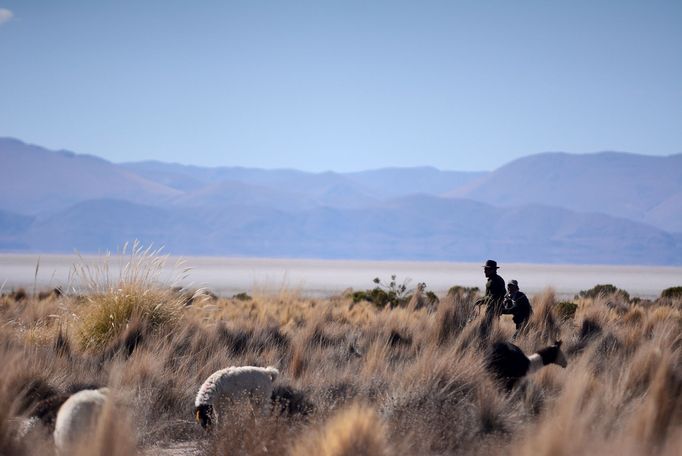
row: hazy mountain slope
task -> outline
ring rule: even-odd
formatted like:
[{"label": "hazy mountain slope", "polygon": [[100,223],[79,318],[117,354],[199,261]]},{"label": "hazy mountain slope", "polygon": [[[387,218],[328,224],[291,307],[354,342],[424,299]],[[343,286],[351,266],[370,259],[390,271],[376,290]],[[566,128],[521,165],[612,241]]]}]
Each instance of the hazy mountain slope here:
[{"label": "hazy mountain slope", "polygon": [[467,200],[414,196],[395,200],[371,208],[355,209],[316,208],[292,214],[270,208],[241,206],[223,207],[219,210],[181,210],[177,208],[159,208],[112,200],[99,200],[78,204],[46,220],[36,221],[26,233],[11,238],[16,243],[23,243],[38,251],[95,251],[120,247],[124,242],[138,239],[147,244],[163,245],[174,254],[383,259],[407,259],[473,261],[492,256],[502,261],[575,263],[681,264],[682,250],[679,240],[664,232],[646,225],[599,214],[582,214],[563,209],[534,206],[503,209]]},{"label": "hazy mountain slope", "polygon": [[584,212],[599,212],[649,223],[669,231],[682,231],[682,154],[665,157],[647,156],[613,152],[581,155],[561,153],[547,153],[529,156],[514,161],[498,169],[468,189],[451,192],[451,196],[465,197],[496,205],[516,206],[534,203],[562,207]]},{"label": "hazy mountain slope", "polygon": [[357,207],[374,202],[379,199],[393,198],[418,193],[437,195],[462,187],[489,173],[486,172],[474,172],[442,171],[432,167],[387,168],[349,173],[311,173],[285,169],[270,170],[236,167],[226,167],[210,168],[164,163],[156,161],[125,163],[121,165],[149,179],[182,190],[194,190],[204,185],[225,181],[237,181],[259,186],[305,194],[326,205],[349,207]]},{"label": "hazy mountain slope", "polygon": [[675,232],[682,233],[682,191],[674,193],[657,205],[648,210],[644,217],[644,221],[654,226],[665,227],[670,231]]},{"label": "hazy mountain slope", "polygon": [[137,239],[147,245],[175,245],[178,239],[192,240],[201,237],[205,232],[203,221],[179,210],[173,211],[151,206],[142,205],[120,200],[102,199],[82,202],[42,220],[37,220],[21,239],[31,246],[31,250],[51,252],[71,252],[75,250],[82,252],[97,252],[107,250],[115,251],[120,248],[127,242]]},{"label": "hazy mountain slope", "polygon": [[29,228],[34,221],[34,217],[22,215],[6,211],[0,210],[0,250],[8,251],[19,250],[26,250],[29,245],[19,239]]},{"label": "hazy mountain slope", "polygon": [[453,191],[487,175],[489,172],[476,172],[442,171],[432,167],[411,167],[409,168],[386,168],[342,174],[370,191],[377,197],[386,198],[392,198],[419,193],[437,195]]},{"label": "hazy mountain slope", "polygon": [[104,160],[90,155],[80,155],[65,151],[52,151],[9,138],[0,138],[0,208],[20,213],[33,214],[45,211],[49,212],[62,209],[79,201],[96,198],[116,198],[139,202],[155,203],[164,201],[179,194],[177,190],[143,178],[131,172]]},{"label": "hazy mountain slope", "polygon": [[213,208],[227,207],[235,205],[258,207],[269,207],[295,211],[313,207],[317,204],[306,195],[283,191],[236,181],[223,181],[213,183],[185,194],[175,199],[173,204],[189,207],[200,208],[204,207]]},{"label": "hazy mountain slope", "polygon": [[[682,264],[682,233],[670,233],[646,224],[598,212],[610,212],[682,231],[682,190],[682,155],[667,157],[646,157],[629,154],[607,153],[580,156],[565,154],[542,154],[517,160],[490,174],[445,172],[429,168],[393,168],[346,174],[236,168],[207,168],[151,162],[116,165],[95,157],[48,150],[9,139],[0,139],[0,250],[67,252],[113,250],[136,238],[146,244],[164,245],[174,254],[387,259],[417,259],[475,261],[492,256],[504,261],[651,264]],[[446,191],[450,198],[433,196]],[[461,194],[477,200],[452,197]]]},{"label": "hazy mountain slope", "polygon": [[119,165],[146,178],[184,191],[195,192],[206,187],[218,188],[219,184],[223,182],[241,183],[293,196],[297,194],[300,199],[299,205],[306,205],[312,203],[340,207],[358,207],[376,202],[374,196],[353,181],[337,173],[330,172],[320,173],[311,173],[288,169],[272,169],[274,170],[237,167],[220,167],[212,168],[166,163],[155,161],[143,161],[145,162],[124,163]]},{"label": "hazy mountain slope", "polygon": [[222,179],[211,178],[213,168],[204,168],[188,165],[183,165],[175,163],[168,163],[157,161],[140,161],[142,162],[121,163],[120,166],[133,172],[138,175],[147,179],[175,189],[183,192],[196,190],[212,183],[218,182]]}]

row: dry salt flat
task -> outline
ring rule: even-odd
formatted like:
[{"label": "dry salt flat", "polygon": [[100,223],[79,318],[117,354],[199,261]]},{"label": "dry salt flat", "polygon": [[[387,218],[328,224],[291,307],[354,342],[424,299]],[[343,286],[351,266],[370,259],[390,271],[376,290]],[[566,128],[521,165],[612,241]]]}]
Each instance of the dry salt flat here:
[{"label": "dry salt flat", "polygon": [[[305,296],[331,296],[349,288],[358,289],[372,288],[375,276],[387,283],[394,274],[398,282],[408,281],[408,285],[415,286],[420,282],[425,282],[428,289],[440,294],[445,293],[453,285],[484,287],[485,281],[481,265],[485,260],[477,263],[402,261],[379,261],[213,257],[181,257],[167,256],[159,277],[163,283],[191,288],[205,287],[220,295],[227,296],[240,292],[257,293],[276,293],[283,290],[296,291]],[[632,295],[644,298],[656,298],[664,288],[682,285],[682,267],[645,266],[529,264],[500,262],[499,274],[507,280],[516,279],[527,294],[535,294],[549,287],[553,288],[558,295],[567,297],[598,284],[609,283],[626,290]],[[0,254],[0,290],[5,291],[20,287],[39,290],[58,286],[70,290],[80,290],[84,285],[74,271],[74,266],[83,264],[100,265],[107,263],[109,277],[115,277],[129,260],[128,256],[89,256],[42,254]]]}]

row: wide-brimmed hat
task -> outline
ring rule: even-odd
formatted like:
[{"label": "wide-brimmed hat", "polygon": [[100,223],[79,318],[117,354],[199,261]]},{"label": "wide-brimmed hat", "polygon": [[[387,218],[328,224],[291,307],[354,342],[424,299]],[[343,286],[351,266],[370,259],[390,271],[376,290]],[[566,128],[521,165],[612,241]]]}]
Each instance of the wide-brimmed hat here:
[{"label": "wide-brimmed hat", "polygon": [[487,260],[485,264],[482,266],[485,268],[499,269],[497,265],[497,262],[493,260]]},{"label": "wide-brimmed hat", "polygon": [[515,279],[513,279],[509,281],[507,285],[508,287],[511,286],[512,286],[518,289],[519,288],[518,281]]}]

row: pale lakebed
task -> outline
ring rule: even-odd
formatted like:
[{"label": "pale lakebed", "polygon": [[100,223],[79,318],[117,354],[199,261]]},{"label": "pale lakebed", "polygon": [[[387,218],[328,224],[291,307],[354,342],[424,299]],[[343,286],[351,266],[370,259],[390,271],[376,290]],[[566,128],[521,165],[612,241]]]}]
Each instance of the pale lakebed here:
[{"label": "pale lakebed", "polygon": [[[485,281],[481,263],[430,262],[412,261],[376,261],[215,257],[179,257],[167,256],[159,270],[158,279],[162,284],[192,288],[205,287],[220,295],[227,296],[240,292],[269,294],[283,291],[300,293],[305,296],[327,296],[337,294],[348,288],[359,289],[373,288],[373,278],[378,277],[386,284],[394,274],[399,284],[407,279],[409,287],[425,281],[427,289],[443,295],[452,285],[484,287]],[[647,298],[657,297],[664,288],[682,285],[682,267],[599,265],[572,265],[500,263],[499,274],[507,280],[518,279],[522,290],[530,294],[536,294],[551,286],[559,296],[569,296],[598,284],[609,283],[626,290],[632,295]],[[130,256],[91,256],[40,254],[0,254],[0,285],[3,293],[22,286],[30,291],[56,287],[83,292],[88,292],[80,274],[74,274],[74,270],[82,270],[84,265],[89,265],[90,271],[104,272],[114,284],[120,275],[121,268],[130,260]]]}]

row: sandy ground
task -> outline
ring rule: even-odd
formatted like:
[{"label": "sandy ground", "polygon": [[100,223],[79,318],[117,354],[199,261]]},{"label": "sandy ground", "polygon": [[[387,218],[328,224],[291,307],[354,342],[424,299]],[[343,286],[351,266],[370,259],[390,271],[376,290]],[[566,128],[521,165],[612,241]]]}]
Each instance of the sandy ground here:
[{"label": "sandy ground", "polygon": [[150,447],[142,450],[141,454],[145,456],[186,456],[196,454],[198,450],[198,442],[182,442],[174,443],[170,445],[161,447],[161,446]]}]

